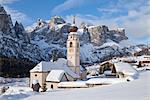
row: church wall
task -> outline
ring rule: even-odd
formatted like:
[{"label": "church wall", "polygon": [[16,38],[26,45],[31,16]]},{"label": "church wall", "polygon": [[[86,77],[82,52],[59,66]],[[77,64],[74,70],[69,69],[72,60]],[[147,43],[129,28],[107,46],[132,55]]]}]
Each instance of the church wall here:
[{"label": "church wall", "polygon": [[74,34],[69,34],[67,42],[67,55],[68,65],[74,72],[78,72],[79,73],[80,72],[80,68],[77,67],[80,66],[80,46],[79,39],[78,35]]},{"label": "church wall", "polygon": [[57,87],[58,83],[59,82],[46,82],[46,88],[51,88],[53,85],[54,90],[56,88],[59,88]]},{"label": "church wall", "polygon": [[30,88],[32,85],[33,80],[38,80],[38,81],[41,87],[42,85],[43,87],[44,82],[45,83],[47,75],[48,75],[48,72],[33,72],[35,73],[30,73]]},{"label": "church wall", "polygon": [[80,76],[81,76],[81,80],[86,80],[87,72],[85,71],[83,71]]}]

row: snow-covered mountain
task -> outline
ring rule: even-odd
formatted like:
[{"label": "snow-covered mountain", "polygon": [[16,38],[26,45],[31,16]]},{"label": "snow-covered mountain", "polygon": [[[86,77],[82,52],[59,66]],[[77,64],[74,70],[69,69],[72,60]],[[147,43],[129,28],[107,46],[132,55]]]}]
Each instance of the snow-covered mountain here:
[{"label": "snow-covered mountain", "polygon": [[[62,17],[56,16],[52,17],[50,21],[45,21],[40,19],[31,26],[30,26],[25,30],[22,24],[16,21],[15,25],[13,25],[10,15],[8,14],[7,13],[3,7],[0,7],[0,55],[6,57],[12,57],[16,59],[27,59],[36,63],[40,62],[42,60],[48,61],[51,60],[52,56],[55,55],[59,58],[62,57],[66,58],[66,43],[69,30],[71,24],[66,22]],[[140,50],[141,46],[140,48],[136,46],[132,48],[128,47],[124,47],[118,43],[124,40],[125,42],[128,38],[125,34],[125,29],[121,29],[111,30],[106,26],[104,25],[100,25],[96,26],[88,25],[82,23],[78,30],[78,33],[80,37],[80,44],[81,52],[80,50],[81,62],[82,64],[86,64],[88,63],[92,64],[96,62],[100,62],[110,58],[114,56],[118,56],[129,55],[136,51],[136,50]]]},{"label": "snow-covered mountain", "polygon": [[[102,26],[100,25],[96,26],[92,25],[81,24],[78,30],[78,32],[80,39],[80,49],[81,63],[84,64],[91,64],[109,59],[114,56],[119,56],[130,55],[134,52],[137,52],[137,48],[139,48],[138,50],[142,49],[136,46],[132,48],[128,47],[123,46],[125,45],[120,44],[121,41],[127,41],[128,38],[127,37],[125,34],[125,29],[109,30],[109,28],[107,26],[103,25]],[[58,58],[61,57],[66,57],[66,43],[69,30],[69,29],[71,25],[70,23],[66,23],[64,19],[58,16],[53,16],[49,22],[45,21],[44,21],[40,19],[31,26],[27,28],[27,31],[30,35],[30,40],[31,44],[37,45],[41,51],[42,51],[45,56],[45,59],[43,60],[50,60],[54,52],[57,56]]]}]

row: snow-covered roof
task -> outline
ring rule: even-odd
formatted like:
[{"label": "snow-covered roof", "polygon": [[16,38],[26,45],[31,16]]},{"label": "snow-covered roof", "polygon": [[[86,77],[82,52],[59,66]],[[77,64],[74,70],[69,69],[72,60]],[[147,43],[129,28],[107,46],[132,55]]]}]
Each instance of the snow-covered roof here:
[{"label": "snow-covered roof", "polygon": [[50,71],[50,67],[49,69],[50,65],[50,62],[41,61],[40,63],[36,65],[33,69],[30,70],[30,72],[46,72]]},{"label": "snow-covered roof", "polygon": [[61,82],[56,86],[64,88],[65,87],[71,88],[80,87],[88,87],[85,83],[85,81],[75,81],[71,82]]},{"label": "snow-covered roof", "polygon": [[63,58],[59,58],[57,61],[53,62],[47,62],[43,61],[38,64],[32,69],[31,68],[30,72],[48,72],[52,70],[64,70],[65,72],[66,73],[72,77],[75,78],[79,78],[80,76],[72,71],[67,65],[67,60]]},{"label": "snow-covered roof", "polygon": [[116,78],[91,78],[93,79],[88,79],[90,80],[86,81],[86,84],[93,84],[97,85],[102,84],[112,84],[122,82],[124,82],[124,79]]},{"label": "snow-covered roof", "polygon": [[150,61],[150,56],[148,55],[141,55],[143,56],[139,56],[135,57],[137,56],[124,57],[117,59],[120,60],[124,60],[122,61],[130,60],[128,61],[133,60],[134,60],[138,62],[141,61]]},{"label": "snow-covered roof", "polygon": [[73,34],[78,35],[78,32],[71,32],[68,34]]},{"label": "snow-covered roof", "polygon": [[136,75],[138,73],[136,69],[129,64],[128,63],[120,62],[116,62],[118,63],[114,63],[115,67],[117,72],[122,72],[127,75]]},{"label": "snow-covered roof", "polygon": [[148,55],[144,55],[137,58],[139,61],[150,61],[150,56]]},{"label": "snow-covered roof", "polygon": [[62,78],[65,73],[65,71],[63,70],[51,70],[51,71],[48,75],[46,79],[46,81],[55,82],[60,82]]}]

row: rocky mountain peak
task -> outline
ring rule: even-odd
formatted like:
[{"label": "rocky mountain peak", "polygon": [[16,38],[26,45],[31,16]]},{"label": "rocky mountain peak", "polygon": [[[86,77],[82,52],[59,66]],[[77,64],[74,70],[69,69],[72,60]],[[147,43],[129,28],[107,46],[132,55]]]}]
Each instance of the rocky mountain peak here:
[{"label": "rocky mountain peak", "polygon": [[25,31],[24,26],[23,27],[22,23],[18,23],[18,21],[16,21],[15,24],[14,28],[16,33],[21,33]]},{"label": "rocky mountain peak", "polygon": [[18,23],[18,21],[16,21],[14,26],[13,29],[15,30],[16,36],[16,37],[19,41],[28,42],[30,41],[29,37],[26,31],[25,30],[23,25],[21,24],[23,23]]},{"label": "rocky mountain peak", "polygon": [[52,26],[60,24],[62,24],[66,23],[64,19],[62,17],[58,16],[54,16],[54,18],[53,16],[49,22],[49,25]]},{"label": "rocky mountain peak", "polygon": [[47,24],[46,22],[39,18],[37,22],[37,28],[40,28]]},{"label": "rocky mountain peak", "polygon": [[7,14],[7,13],[4,8],[4,7],[0,5],[0,14]]},{"label": "rocky mountain peak", "polygon": [[1,6],[0,9],[0,31],[3,33],[8,35],[8,34],[13,37],[15,37],[15,33],[13,29],[13,24],[11,18],[12,17],[8,14],[7,13],[4,8],[4,7]]}]

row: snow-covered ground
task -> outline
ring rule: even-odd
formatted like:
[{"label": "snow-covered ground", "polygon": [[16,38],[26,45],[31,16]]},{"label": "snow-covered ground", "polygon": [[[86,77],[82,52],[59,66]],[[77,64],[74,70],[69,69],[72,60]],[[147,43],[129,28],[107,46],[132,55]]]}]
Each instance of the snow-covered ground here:
[{"label": "snow-covered ground", "polygon": [[17,86],[15,87],[21,86],[25,87],[29,86],[29,78],[6,78],[0,77],[0,87],[3,86]]},{"label": "snow-covered ground", "polygon": [[4,94],[0,96],[0,100],[16,100],[20,99],[31,100],[42,100],[40,99],[46,100],[50,100],[48,99],[55,100],[84,100],[82,99],[91,100],[130,100],[149,100],[150,98],[150,71],[141,71],[139,74],[139,78],[133,81],[120,83],[109,85],[99,86],[91,88],[86,88],[68,89],[58,89],[50,90],[46,92],[40,93],[32,92],[32,89],[28,87],[24,86],[20,87],[16,86],[11,86]]}]

